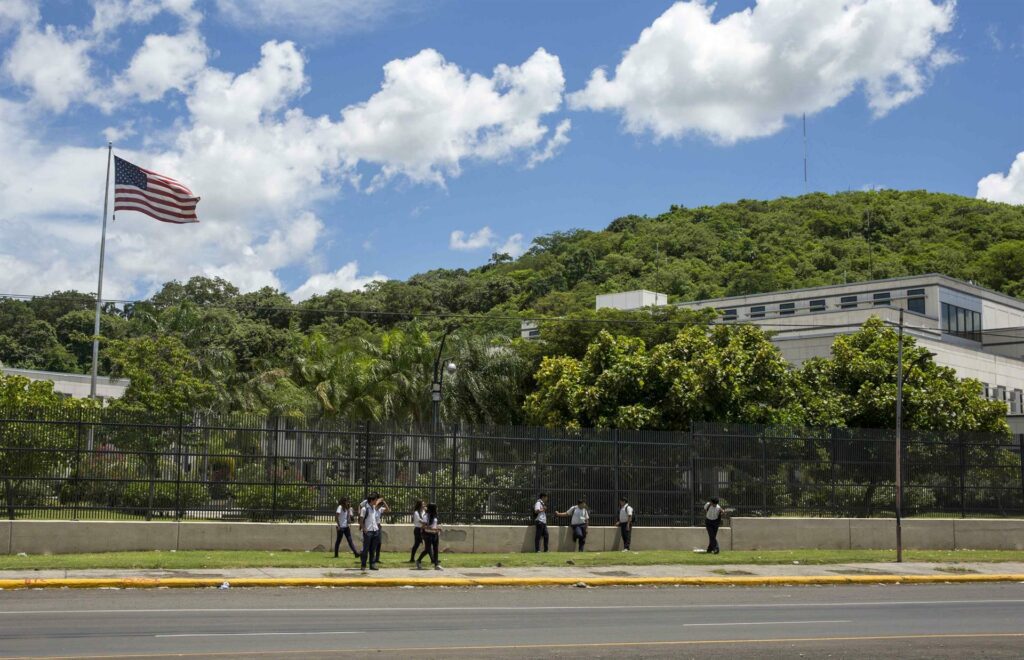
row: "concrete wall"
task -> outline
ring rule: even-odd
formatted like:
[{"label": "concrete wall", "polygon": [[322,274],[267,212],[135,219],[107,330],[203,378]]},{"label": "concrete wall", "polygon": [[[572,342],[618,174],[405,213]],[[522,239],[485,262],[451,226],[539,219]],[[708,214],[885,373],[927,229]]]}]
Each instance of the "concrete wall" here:
[{"label": "concrete wall", "polygon": [[[0,521],[0,554],[34,554],[147,550],[281,550],[325,552],[333,548],[334,524],[328,523],[157,522],[115,521],[18,521]],[[895,520],[884,519],[735,518],[718,532],[722,550],[825,549],[890,549],[895,547]],[[909,549],[989,549],[1024,550],[1024,520],[990,519],[912,519],[903,521],[904,546]],[[442,536],[440,547],[443,552],[478,553],[532,552],[535,529],[524,526],[450,526]],[[687,550],[706,547],[706,532],[701,528],[668,528],[638,527],[633,530],[632,549],[638,551],[665,549]],[[586,549],[590,551],[619,551],[622,545],[617,527],[590,527]],[[383,550],[405,552],[412,546],[412,525],[384,525]],[[551,550],[566,551],[574,549],[570,527],[549,527]],[[357,531],[353,535],[357,547],[361,547],[361,537]]]}]

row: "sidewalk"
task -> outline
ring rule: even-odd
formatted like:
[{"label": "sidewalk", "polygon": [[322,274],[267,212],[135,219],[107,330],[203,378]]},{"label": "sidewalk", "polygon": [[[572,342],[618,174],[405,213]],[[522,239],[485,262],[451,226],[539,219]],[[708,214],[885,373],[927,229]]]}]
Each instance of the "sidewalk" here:
[{"label": "sidewalk", "polygon": [[0,571],[0,588],[65,587],[195,587],[218,586],[224,582],[238,586],[535,586],[582,583],[605,586],[655,584],[723,585],[761,585],[787,583],[810,584],[925,582],[1024,581],[1024,562],[980,563],[859,563],[826,565],[744,565],[706,566],[681,565],[580,567],[480,568],[458,568],[441,571],[412,569],[405,565],[385,566],[379,571],[363,572],[347,563],[340,563],[337,568],[261,568],[169,570],[119,569]]}]

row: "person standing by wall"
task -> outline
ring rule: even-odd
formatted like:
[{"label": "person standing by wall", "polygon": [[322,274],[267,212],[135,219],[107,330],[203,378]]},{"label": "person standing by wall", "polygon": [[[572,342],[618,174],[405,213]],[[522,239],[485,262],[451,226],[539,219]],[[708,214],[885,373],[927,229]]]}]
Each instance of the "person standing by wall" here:
[{"label": "person standing by wall", "polygon": [[381,495],[374,508],[375,512],[378,529],[378,536],[379,540],[376,546],[375,553],[373,559],[373,563],[378,565],[381,563],[380,558],[383,542],[384,533],[383,532],[383,516],[390,511],[390,507]]},{"label": "person standing by wall", "polygon": [[352,552],[356,558],[360,558],[360,552],[356,551],[352,538],[350,525],[354,518],[354,513],[347,498],[343,497],[339,499],[338,506],[336,510],[336,517],[337,533],[334,548],[334,556],[336,559],[339,555],[339,549],[342,538],[345,538]]},{"label": "person standing by wall", "polygon": [[704,505],[705,515],[705,526],[708,534],[709,542],[706,552],[716,554],[720,552],[719,545],[717,541],[717,534],[722,522],[722,516],[733,510],[729,509],[723,509],[719,504],[719,498],[713,497]]},{"label": "person standing by wall", "polygon": [[618,503],[619,507],[618,516],[618,524],[622,541],[622,552],[629,551],[631,542],[631,536],[634,512],[626,497],[620,497]]},{"label": "person standing by wall", "polygon": [[555,512],[558,517],[571,517],[570,524],[573,534],[574,544],[578,544],[578,551],[583,553],[587,535],[589,520],[589,512],[585,498],[583,498],[565,512]]},{"label": "person standing by wall", "polygon": [[542,539],[543,543],[544,552],[548,552],[549,544],[549,537],[547,527],[547,504],[548,498],[546,493],[541,492],[533,507],[532,515],[535,528],[535,552],[540,552]]},{"label": "person standing by wall", "polygon": [[366,571],[368,562],[370,570],[378,570],[376,559],[380,544],[380,532],[378,503],[382,498],[375,492],[369,495],[360,509],[359,516],[359,523],[363,538],[363,544],[361,556],[361,570]]},{"label": "person standing by wall", "polygon": [[427,506],[426,512],[423,516],[424,521],[422,529],[424,546],[424,549],[416,562],[417,569],[422,569],[422,561],[423,557],[429,555],[434,566],[434,570],[442,570],[439,560],[439,538],[442,530],[439,524],[436,504],[432,503]]},{"label": "person standing by wall", "polygon": [[419,499],[415,501],[412,513],[412,518],[414,538],[414,545],[412,546],[409,563],[416,562],[416,551],[423,542],[423,531],[425,508],[424,501]]}]

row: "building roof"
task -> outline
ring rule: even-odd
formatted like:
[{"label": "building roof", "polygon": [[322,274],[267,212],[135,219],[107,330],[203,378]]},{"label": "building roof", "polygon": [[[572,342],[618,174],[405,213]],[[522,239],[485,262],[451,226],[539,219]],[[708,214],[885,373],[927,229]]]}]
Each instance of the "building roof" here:
[{"label": "building roof", "polygon": [[856,288],[862,288],[869,285],[897,285],[901,283],[926,279],[950,288],[957,289],[1013,307],[1020,310],[1024,310],[1024,300],[1019,299],[970,282],[958,279],[939,273],[929,273],[917,275],[873,280],[866,280],[841,284],[833,284],[802,288],[771,291],[708,299],[684,301],[672,303],[679,306],[717,301],[737,301],[759,296],[768,296],[784,294],[812,293],[829,289],[837,289],[845,287]]}]

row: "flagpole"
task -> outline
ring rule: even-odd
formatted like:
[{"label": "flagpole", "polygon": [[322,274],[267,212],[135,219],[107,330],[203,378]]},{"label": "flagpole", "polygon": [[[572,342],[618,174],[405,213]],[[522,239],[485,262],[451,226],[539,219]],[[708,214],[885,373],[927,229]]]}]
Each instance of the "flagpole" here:
[{"label": "flagpole", "polygon": [[104,205],[101,238],[97,292],[95,311],[94,332],[92,350],[92,365],[90,389],[90,398],[97,399],[97,385],[99,342],[102,300],[102,294],[105,252],[105,239],[108,213],[110,172],[112,157],[112,143],[108,141],[108,159],[106,171],[106,182],[104,196]]}]

